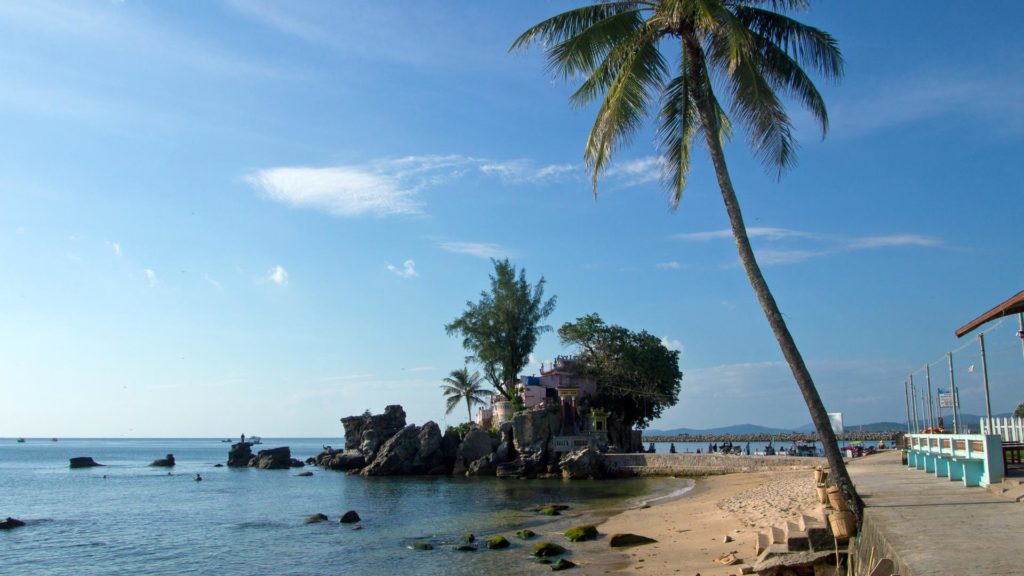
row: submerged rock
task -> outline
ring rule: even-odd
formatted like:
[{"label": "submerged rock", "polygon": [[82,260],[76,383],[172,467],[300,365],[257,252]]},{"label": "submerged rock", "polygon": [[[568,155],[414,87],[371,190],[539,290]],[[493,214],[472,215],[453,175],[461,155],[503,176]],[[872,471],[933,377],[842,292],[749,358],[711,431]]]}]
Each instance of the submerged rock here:
[{"label": "submerged rock", "polygon": [[610,547],[624,547],[655,543],[657,542],[657,540],[647,537],[630,533],[621,533],[619,534],[614,534],[610,537],[609,542]]},{"label": "submerged rock", "polygon": [[566,531],[564,535],[567,539],[573,542],[592,540],[596,538],[598,534],[596,527],[592,525],[585,525],[572,528]]},{"label": "submerged rock", "polygon": [[433,550],[434,548],[433,544],[423,541],[415,541],[407,545],[407,548],[415,550]]},{"label": "submerged rock", "polygon": [[524,539],[530,539],[536,536],[535,532],[529,529],[523,529],[516,532],[517,537]]},{"label": "submerged rock", "polygon": [[510,545],[509,541],[502,535],[495,535],[490,537],[486,541],[486,547],[489,549],[499,549],[508,548]]},{"label": "submerged rock", "polygon": [[94,461],[92,457],[74,457],[69,459],[69,468],[86,468],[91,467],[104,466]]},{"label": "submerged rock", "polygon": [[15,518],[7,517],[6,519],[0,522],[0,530],[4,530],[16,528],[25,526],[27,524],[25,522]]},{"label": "submerged rock", "polygon": [[313,472],[309,471],[304,471],[294,475],[297,477],[309,477],[313,476]]},{"label": "submerged rock", "polygon": [[321,522],[329,520],[328,516],[322,513],[317,513],[307,518],[304,522],[305,524],[309,524]]},{"label": "submerged rock", "polygon": [[159,459],[155,460],[148,465],[151,467],[171,467],[175,466],[175,457],[169,453],[163,459]]},{"label": "submerged rock", "polygon": [[566,549],[560,545],[549,542],[541,542],[535,545],[531,554],[536,557],[551,557],[560,555],[566,552]]},{"label": "submerged rock", "polygon": [[457,544],[453,546],[453,549],[457,551],[469,552],[472,551],[478,551],[477,547],[470,544],[464,544]]},{"label": "submerged rock", "polygon": [[343,514],[340,518],[340,523],[355,523],[360,521],[361,519],[358,513],[353,510],[349,510]]},{"label": "submerged rock", "polygon": [[559,558],[558,560],[551,565],[551,571],[560,571],[569,569],[577,566],[576,564],[570,561],[563,558]]}]

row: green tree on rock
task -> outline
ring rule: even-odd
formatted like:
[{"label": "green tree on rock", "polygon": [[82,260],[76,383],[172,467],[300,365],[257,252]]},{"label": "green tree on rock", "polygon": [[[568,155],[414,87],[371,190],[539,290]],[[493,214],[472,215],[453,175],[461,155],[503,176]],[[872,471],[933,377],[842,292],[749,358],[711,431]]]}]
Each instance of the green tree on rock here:
[{"label": "green tree on rock", "polygon": [[465,401],[467,408],[467,414],[470,422],[472,422],[472,406],[477,405],[483,405],[486,401],[485,395],[489,392],[481,386],[479,373],[475,371],[470,373],[468,367],[451,371],[449,375],[442,380],[446,383],[441,386],[446,400],[446,414],[450,414],[460,402]]},{"label": "green tree on rock", "polygon": [[597,381],[597,393],[591,400],[591,406],[608,410],[617,425],[608,427],[612,442],[620,446],[629,446],[628,432],[635,428],[644,428],[661,415],[664,409],[677,404],[682,374],[678,366],[679,352],[667,348],[660,339],[645,331],[635,332],[616,325],[607,326],[598,314],[590,314],[562,326],[558,331],[562,344],[577,346],[576,364],[578,372]]},{"label": "green tree on rock", "polygon": [[[780,175],[795,163],[796,139],[782,98],[797,100],[816,119],[825,135],[828,123],[825,102],[804,69],[810,69],[833,81],[843,76],[843,60],[834,37],[786,15],[809,7],[807,0],[650,0],[646,1],[608,1],[569,10],[529,28],[513,44],[512,49],[538,43],[546,48],[550,71],[565,79],[581,78],[583,82],[570,98],[572,103],[581,107],[600,100],[596,119],[585,146],[585,161],[592,174],[595,194],[598,176],[608,166],[614,151],[634,136],[657,101],[658,147],[663,163],[663,173],[673,209],[678,206],[685,185],[695,141],[702,141],[711,158],[743,268],[798,385],[823,444],[833,476],[859,518],[862,506],[845,466],[818,391],[755,258],[725,158],[724,146],[731,134],[731,114],[746,130],[751,148],[768,169]],[[667,59],[660,49],[672,49]]]},{"label": "green tree on rock", "polygon": [[532,286],[526,279],[525,270],[518,270],[507,259],[493,260],[494,272],[490,277],[490,290],[481,292],[479,302],[467,302],[467,309],[463,314],[445,327],[448,335],[461,335],[463,345],[470,354],[469,359],[481,363],[487,378],[498,393],[508,400],[515,400],[515,381],[527,364],[540,334],[551,330],[551,326],[541,325],[542,321],[549,316],[555,307],[556,296],[544,301],[544,277]]}]

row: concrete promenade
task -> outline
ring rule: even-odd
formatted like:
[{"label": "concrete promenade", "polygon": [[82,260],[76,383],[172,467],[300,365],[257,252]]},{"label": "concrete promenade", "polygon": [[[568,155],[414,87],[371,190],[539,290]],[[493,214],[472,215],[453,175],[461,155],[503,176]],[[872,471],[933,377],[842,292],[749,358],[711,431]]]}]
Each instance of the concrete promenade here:
[{"label": "concrete promenade", "polygon": [[957,482],[902,465],[898,450],[850,461],[848,468],[856,487],[866,504],[863,524],[854,555],[857,559],[856,574],[865,575],[879,558],[888,558],[894,562],[900,576],[1024,575],[1024,504],[997,497],[981,487],[968,488]]}]

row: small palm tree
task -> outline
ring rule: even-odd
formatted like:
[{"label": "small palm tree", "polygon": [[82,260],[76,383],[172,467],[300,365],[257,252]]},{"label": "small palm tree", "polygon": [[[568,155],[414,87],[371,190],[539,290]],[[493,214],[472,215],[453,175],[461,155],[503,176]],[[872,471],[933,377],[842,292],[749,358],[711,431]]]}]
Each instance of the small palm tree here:
[{"label": "small palm tree", "polygon": [[[678,207],[689,171],[694,143],[703,140],[713,164],[742,264],[770,326],[789,365],[821,439],[833,474],[858,517],[862,504],[850,480],[821,398],[755,259],[725,159],[724,144],[732,134],[729,113],[747,129],[750,145],[763,164],[779,176],[795,163],[796,143],[782,97],[791,98],[803,105],[818,122],[824,136],[828,123],[824,101],[803,68],[815,70],[828,80],[841,78],[844,63],[834,37],[784,14],[807,9],[809,0],[666,0],[606,1],[566,11],[530,28],[515,41],[511,49],[542,43],[548,54],[549,71],[565,79],[582,78],[582,84],[570,98],[579,107],[601,100],[596,120],[587,140],[584,157],[592,176],[595,195],[598,176],[606,168],[616,150],[632,137],[658,102],[658,147],[663,163],[663,177],[670,194],[672,210]],[[723,106],[715,90],[725,93],[727,106]],[[662,48],[672,48],[668,59],[662,53]]]},{"label": "small palm tree", "polygon": [[445,384],[441,385],[443,393],[447,400],[446,414],[450,414],[460,402],[465,401],[470,422],[472,422],[472,406],[478,404],[484,404],[487,391],[480,384],[481,377],[477,371],[470,373],[467,366],[463,368],[451,371],[448,377],[444,378]]}]

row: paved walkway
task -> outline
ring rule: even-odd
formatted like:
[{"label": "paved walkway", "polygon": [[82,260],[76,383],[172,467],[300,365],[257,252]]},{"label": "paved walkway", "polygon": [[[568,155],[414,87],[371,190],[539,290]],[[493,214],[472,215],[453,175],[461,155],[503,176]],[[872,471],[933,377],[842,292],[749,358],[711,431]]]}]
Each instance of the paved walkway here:
[{"label": "paved walkway", "polygon": [[900,576],[1024,575],[1024,504],[1000,498],[979,487],[966,488],[961,484],[901,465],[898,450],[850,461],[848,468],[857,489],[867,506],[862,537],[882,543],[879,547],[896,563]]}]

